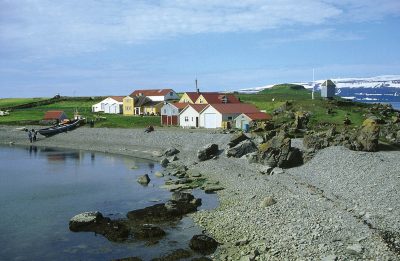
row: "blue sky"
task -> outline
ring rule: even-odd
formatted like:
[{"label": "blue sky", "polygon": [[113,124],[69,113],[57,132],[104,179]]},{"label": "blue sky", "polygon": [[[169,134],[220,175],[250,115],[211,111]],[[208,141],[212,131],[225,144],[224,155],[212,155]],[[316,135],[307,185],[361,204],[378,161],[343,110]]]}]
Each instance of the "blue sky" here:
[{"label": "blue sky", "polygon": [[341,77],[367,77],[390,74],[400,74],[400,1],[396,0],[274,0],[249,0],[245,1],[217,0],[64,0],[0,0],[0,97],[46,97],[58,94],[70,96],[127,95],[136,89],[163,88],[172,88],[177,91],[194,91],[194,79],[198,78],[200,89],[204,91],[231,90],[254,87],[277,83],[312,80],[312,67],[317,79]]}]

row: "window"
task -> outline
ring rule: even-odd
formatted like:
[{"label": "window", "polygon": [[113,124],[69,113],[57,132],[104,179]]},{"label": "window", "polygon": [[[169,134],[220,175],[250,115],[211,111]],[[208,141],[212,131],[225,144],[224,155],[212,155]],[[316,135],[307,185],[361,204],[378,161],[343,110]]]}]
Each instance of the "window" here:
[{"label": "window", "polygon": [[193,117],[191,117],[191,121],[193,122]]},{"label": "window", "polygon": [[185,116],[185,122],[188,122],[189,121],[189,117],[187,116]]},{"label": "window", "polygon": [[173,96],[173,92],[170,92],[170,96]]},{"label": "window", "polygon": [[228,120],[232,120],[233,119],[231,115],[230,117],[229,115]]},{"label": "window", "polygon": [[164,114],[166,114],[166,109],[163,110]]}]

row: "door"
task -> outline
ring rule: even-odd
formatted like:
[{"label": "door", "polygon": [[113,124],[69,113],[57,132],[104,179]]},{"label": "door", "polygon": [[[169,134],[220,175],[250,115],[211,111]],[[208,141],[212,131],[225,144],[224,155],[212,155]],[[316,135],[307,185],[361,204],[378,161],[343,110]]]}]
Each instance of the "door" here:
[{"label": "door", "polygon": [[204,116],[204,127],[207,128],[217,128],[217,117],[216,113],[205,113]]},{"label": "door", "polygon": [[199,126],[199,119],[200,118],[196,117],[196,128],[200,127]]}]

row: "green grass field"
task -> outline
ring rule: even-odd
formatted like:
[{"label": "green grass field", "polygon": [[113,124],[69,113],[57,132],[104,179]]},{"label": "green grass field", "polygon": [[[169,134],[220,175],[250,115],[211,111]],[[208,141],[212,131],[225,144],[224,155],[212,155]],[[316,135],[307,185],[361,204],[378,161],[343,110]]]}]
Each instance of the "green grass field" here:
[{"label": "green grass field", "polygon": [[[289,84],[281,84],[256,94],[237,94],[242,102],[251,103],[255,105],[260,109],[270,113],[283,106],[288,102],[290,105],[285,108],[285,113],[274,115],[274,121],[282,123],[293,122],[293,112],[300,111],[311,113],[309,127],[314,128],[323,128],[331,123],[339,126],[343,126],[343,121],[347,116],[351,121],[353,127],[360,126],[368,113],[368,108],[372,106],[363,103],[347,102],[338,97],[331,101],[322,99],[319,95],[319,93],[315,93],[315,99],[311,100],[311,91],[305,89],[301,86]],[[91,113],[91,105],[100,102],[104,97],[99,97],[94,99],[87,97],[81,97],[79,98],[69,98],[58,100],[51,104],[24,109],[16,109],[10,112],[10,115],[0,117],[0,124],[9,125],[21,125],[37,123],[42,119],[46,111],[53,110],[63,110],[69,118],[73,118],[75,109],[88,120],[96,119],[95,127],[143,128],[149,125],[160,126],[160,117],[154,116],[126,116],[113,114]],[[25,99],[0,99],[0,106],[7,107],[37,101],[45,98],[29,98]],[[333,113],[327,114],[328,109]]]},{"label": "green grass field", "polygon": [[0,99],[0,109],[8,107],[10,107],[25,104],[33,102],[41,101],[49,98],[2,98],[4,99]]}]

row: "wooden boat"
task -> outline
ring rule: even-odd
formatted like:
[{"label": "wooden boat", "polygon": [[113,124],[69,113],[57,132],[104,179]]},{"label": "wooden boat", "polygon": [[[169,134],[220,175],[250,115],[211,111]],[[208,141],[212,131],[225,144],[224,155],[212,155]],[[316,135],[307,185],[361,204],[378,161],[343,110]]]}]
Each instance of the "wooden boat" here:
[{"label": "wooden boat", "polygon": [[39,134],[40,134],[47,137],[50,136],[60,133],[70,131],[68,130],[72,130],[79,126],[82,121],[82,119],[77,119],[67,123],[65,123],[61,124],[46,128],[40,129],[38,130]]}]

